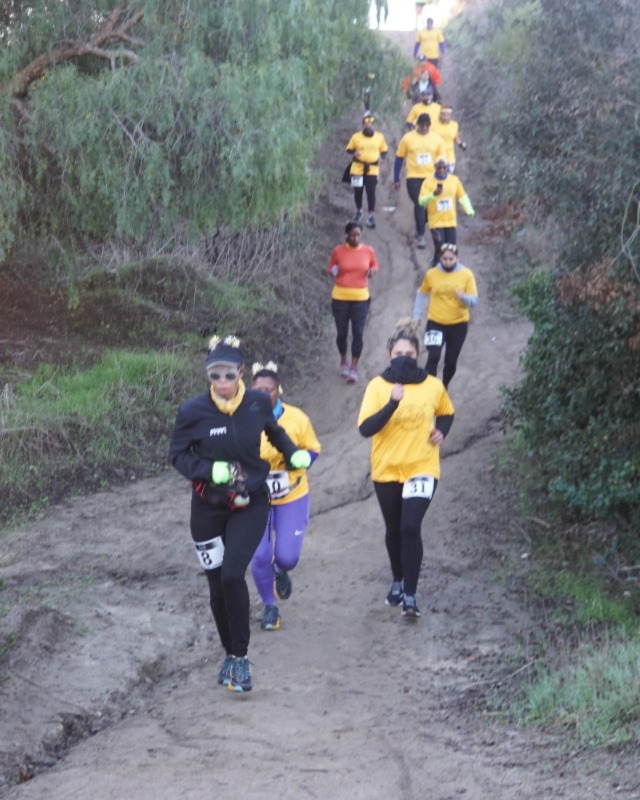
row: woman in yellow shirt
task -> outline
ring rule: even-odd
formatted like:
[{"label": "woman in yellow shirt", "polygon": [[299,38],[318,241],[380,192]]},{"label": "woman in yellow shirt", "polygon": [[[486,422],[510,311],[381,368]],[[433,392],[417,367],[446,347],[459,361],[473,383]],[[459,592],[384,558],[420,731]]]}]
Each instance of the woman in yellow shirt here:
[{"label": "woman in yellow shirt", "polygon": [[[309,521],[310,509],[309,486],[305,470],[291,470],[280,453],[264,435],[261,439],[260,457],[269,463],[270,470],[267,480],[271,500],[269,517],[263,537],[253,557],[251,564],[253,577],[264,606],[260,622],[262,630],[279,630],[281,621],[277,600],[288,600],[292,591],[292,582],[288,573],[296,567],[300,557],[305,531]],[[297,407],[281,401],[282,392],[278,367],[273,361],[265,365],[255,362],[252,368],[252,388],[268,395],[275,419],[296,446],[308,450],[312,464],[319,454],[321,447],[308,416]]]},{"label": "woman in yellow shirt", "polygon": [[443,384],[447,388],[456,370],[458,358],[466,337],[471,308],[477,304],[478,294],[474,275],[471,270],[458,261],[458,250],[455,244],[446,243],[441,246],[440,259],[436,266],[428,270],[416,295],[413,313],[414,320],[422,321],[425,298],[430,295],[430,300],[425,337],[425,343],[428,353],[426,371],[435,377],[443,346],[445,350],[443,376]]},{"label": "woman in yellow shirt", "polygon": [[358,422],[360,433],[366,437],[372,437],[371,464],[372,479],[385,524],[385,542],[391,566],[392,584],[385,602],[391,606],[402,606],[402,615],[411,619],[421,616],[416,601],[417,584],[423,557],[421,525],[434,493],[440,476],[439,450],[453,422],[454,407],[442,383],[417,365],[419,351],[418,324],[406,318],[398,322],[387,344],[390,358],[389,366],[368,384],[361,406]]}]

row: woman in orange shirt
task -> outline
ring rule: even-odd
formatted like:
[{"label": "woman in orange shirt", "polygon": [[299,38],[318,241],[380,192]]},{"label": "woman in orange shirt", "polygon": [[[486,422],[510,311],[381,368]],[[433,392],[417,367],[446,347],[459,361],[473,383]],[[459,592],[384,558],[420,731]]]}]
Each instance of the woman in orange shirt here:
[{"label": "woman in orange shirt", "polygon": [[[333,248],[327,272],[335,278],[335,282],[332,293],[332,309],[337,331],[336,343],[340,354],[340,375],[346,378],[348,383],[355,383],[359,377],[357,366],[363,347],[363,334],[370,303],[370,296],[367,279],[379,270],[374,249],[361,243],[362,227],[358,222],[348,222],[345,228],[346,242]],[[347,347],[349,328],[351,322],[352,341],[351,346],[351,364],[347,360]]]}]

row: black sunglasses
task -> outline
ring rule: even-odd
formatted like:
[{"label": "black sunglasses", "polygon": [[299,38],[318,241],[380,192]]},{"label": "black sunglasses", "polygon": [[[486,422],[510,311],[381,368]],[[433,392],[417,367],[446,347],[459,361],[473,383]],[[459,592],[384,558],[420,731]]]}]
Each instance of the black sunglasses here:
[{"label": "black sunglasses", "polygon": [[220,380],[224,377],[228,381],[234,381],[239,377],[239,372],[228,372],[224,373],[214,372],[209,372],[209,377],[212,382],[216,382]]}]

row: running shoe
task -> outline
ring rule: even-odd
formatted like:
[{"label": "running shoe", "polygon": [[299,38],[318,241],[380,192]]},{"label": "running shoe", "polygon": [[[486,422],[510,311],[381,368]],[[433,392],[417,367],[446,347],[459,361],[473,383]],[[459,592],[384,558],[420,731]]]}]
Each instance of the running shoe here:
[{"label": "running shoe", "polygon": [[362,209],[358,209],[355,214],[353,218],[353,222],[359,223],[363,217],[363,213]]},{"label": "running shoe", "polygon": [[357,382],[359,378],[359,374],[357,368],[353,367],[350,367],[347,378],[347,382],[352,384]]},{"label": "running shoe", "polygon": [[252,687],[250,664],[248,657],[237,657],[232,660],[230,679],[227,688],[235,692],[246,692],[251,691]]},{"label": "running shoe", "polygon": [[281,620],[278,608],[276,605],[267,605],[265,607],[260,620],[260,627],[264,630],[277,630],[280,628]]},{"label": "running shoe", "polygon": [[395,607],[399,606],[402,601],[403,597],[403,586],[401,581],[393,581],[391,588],[389,592],[385,601],[385,605]]},{"label": "running shoe", "polygon": [[348,377],[350,367],[348,362],[344,361],[340,364],[339,372],[341,377],[346,378]]},{"label": "running shoe", "polygon": [[410,618],[416,618],[422,616],[417,606],[415,596],[413,595],[404,594],[402,600],[402,616]]},{"label": "running shoe", "polygon": [[376,226],[375,218],[374,218],[373,214],[370,214],[367,218],[365,223],[368,228],[375,228]]},{"label": "running shoe", "polygon": [[275,573],[275,592],[279,599],[283,601],[288,600],[292,593],[292,583],[291,579],[286,571],[285,571]]},{"label": "running shoe", "polygon": [[417,237],[417,241],[416,246],[419,249],[426,249],[427,246],[426,237],[423,235]]},{"label": "running shoe", "polygon": [[228,686],[230,678],[231,672],[231,668],[234,658],[230,655],[226,655],[220,669],[218,679],[218,684]]}]

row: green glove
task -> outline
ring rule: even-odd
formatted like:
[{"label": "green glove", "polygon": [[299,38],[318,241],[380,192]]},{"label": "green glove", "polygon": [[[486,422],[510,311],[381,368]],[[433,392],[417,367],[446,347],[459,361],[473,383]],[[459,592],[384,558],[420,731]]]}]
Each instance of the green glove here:
[{"label": "green glove", "polygon": [[460,204],[468,216],[474,216],[475,212],[472,205],[468,195],[465,194],[460,200]]},{"label": "green glove", "polygon": [[229,463],[225,461],[215,461],[213,463],[211,477],[213,483],[218,484],[226,484],[230,482],[231,474]]},{"label": "green glove", "polygon": [[291,466],[295,469],[308,469],[311,464],[311,456],[307,450],[297,450],[291,455],[290,462]]}]

